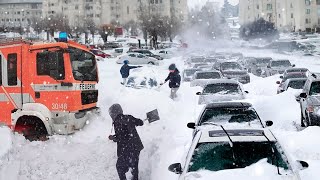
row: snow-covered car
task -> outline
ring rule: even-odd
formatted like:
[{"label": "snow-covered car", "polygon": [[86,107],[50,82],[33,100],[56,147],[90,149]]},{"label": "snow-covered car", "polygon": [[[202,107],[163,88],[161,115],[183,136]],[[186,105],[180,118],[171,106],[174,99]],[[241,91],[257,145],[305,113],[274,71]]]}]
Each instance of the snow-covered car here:
[{"label": "snow-covered car", "polygon": [[214,123],[219,125],[223,125],[225,127],[235,127],[240,128],[238,127],[255,128],[264,128],[273,124],[273,122],[269,121],[263,122],[260,118],[258,114],[251,104],[246,102],[219,102],[215,103],[210,103],[205,105],[201,112],[199,117],[195,123],[188,123],[188,127],[193,126],[200,127],[203,125],[210,125],[210,123]]},{"label": "snow-covered car", "polygon": [[181,163],[177,163],[171,164],[168,168],[168,170],[179,175],[179,180],[194,180],[199,179],[203,180],[212,179],[247,179],[256,173],[257,179],[285,179],[300,180],[299,170],[305,169],[309,166],[307,162],[301,161],[293,161],[270,130],[264,129],[226,129],[222,126],[217,125],[216,128],[198,130],[195,134],[190,147],[183,164]]},{"label": "snow-covered car", "polygon": [[116,62],[119,64],[121,64],[125,61],[123,60],[128,60],[129,62],[129,64],[136,64],[136,65],[140,64],[144,64],[159,65],[159,63],[157,59],[143,55],[139,53],[129,53],[118,57],[118,60]]},{"label": "snow-covered car", "polygon": [[218,60],[214,57],[206,57],[204,60],[205,63],[212,64],[216,63]]},{"label": "snow-covered car", "polygon": [[314,74],[313,73],[308,79],[305,84],[302,92],[300,95],[300,99],[301,119],[301,126],[303,127],[307,126],[320,125],[320,77]]},{"label": "snow-covered car", "polygon": [[213,70],[209,71],[199,71],[195,72],[195,73],[190,84],[191,87],[198,86],[203,86],[209,83],[211,81],[209,80],[218,79],[224,78],[223,77],[221,73],[221,72]]},{"label": "snow-covered car", "polygon": [[246,98],[247,91],[244,91],[242,85],[237,81],[229,79],[218,79],[216,80],[211,80],[209,85],[209,83],[205,85],[202,91],[203,92],[197,92],[197,95],[199,95],[199,99],[198,104],[206,104],[216,102],[228,101],[237,100],[241,100]]},{"label": "snow-covered car", "polygon": [[175,54],[171,51],[165,50],[161,50],[156,54],[158,55],[164,59],[168,59],[173,57],[174,55]]},{"label": "snow-covered car", "polygon": [[300,89],[302,90],[307,79],[308,78],[290,78],[284,81],[284,82],[280,84],[277,90],[277,94],[281,93],[285,91],[289,88],[296,89]]},{"label": "snow-covered car", "polygon": [[265,76],[271,76],[277,74],[283,74],[286,69],[296,66],[294,64],[292,65],[290,61],[285,59],[283,60],[271,60],[267,67],[265,74]]},{"label": "snow-covered car", "polygon": [[188,82],[192,81],[192,79],[194,75],[197,71],[202,71],[202,69],[196,68],[192,68],[190,69],[186,69],[184,70],[182,76],[183,74],[183,81]]},{"label": "snow-covered car", "polygon": [[264,71],[266,70],[267,66],[272,59],[273,58],[267,57],[248,57],[243,60],[242,63],[248,70],[248,72],[253,74],[257,76],[261,76]]},{"label": "snow-covered car", "polygon": [[197,63],[193,64],[193,67],[191,68],[198,68],[200,66],[209,65],[206,63]]},{"label": "snow-covered car", "polygon": [[189,58],[185,61],[185,65],[188,67],[193,68],[194,64],[200,63],[204,63],[205,57],[203,56],[193,56]]},{"label": "snow-covered car", "polygon": [[231,61],[227,61],[229,62],[224,62],[220,63],[220,67],[219,69],[224,77],[231,79],[234,79],[244,84],[249,83],[250,81],[250,76],[246,70],[237,62]]},{"label": "snow-covered car", "polygon": [[307,78],[308,77],[306,73],[302,72],[291,72],[293,73],[288,73],[284,76],[280,76],[281,80],[282,81],[278,81],[275,83],[279,84],[280,87],[287,79],[303,78]]},{"label": "snow-covered car", "polygon": [[306,68],[289,68],[285,70],[282,77],[280,75],[280,78],[285,79],[286,79],[289,74],[294,73],[300,73],[305,74],[306,78],[307,77],[311,75],[311,72]]},{"label": "snow-covered car", "polygon": [[143,67],[139,68],[136,68],[131,70],[130,76],[128,77],[126,86],[138,89],[145,88],[151,89],[152,88],[158,87],[159,83],[159,79],[154,73],[152,68],[148,67]]}]

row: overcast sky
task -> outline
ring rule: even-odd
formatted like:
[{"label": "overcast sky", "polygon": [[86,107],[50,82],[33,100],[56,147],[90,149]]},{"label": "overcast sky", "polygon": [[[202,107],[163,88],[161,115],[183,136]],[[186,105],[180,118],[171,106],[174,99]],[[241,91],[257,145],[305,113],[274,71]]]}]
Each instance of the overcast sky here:
[{"label": "overcast sky", "polygon": [[[190,8],[191,8],[197,5],[201,5],[200,6],[206,3],[207,1],[220,2],[221,5],[223,5],[224,0],[188,0],[189,9]],[[239,0],[228,0],[231,4],[235,4],[239,3]]]}]

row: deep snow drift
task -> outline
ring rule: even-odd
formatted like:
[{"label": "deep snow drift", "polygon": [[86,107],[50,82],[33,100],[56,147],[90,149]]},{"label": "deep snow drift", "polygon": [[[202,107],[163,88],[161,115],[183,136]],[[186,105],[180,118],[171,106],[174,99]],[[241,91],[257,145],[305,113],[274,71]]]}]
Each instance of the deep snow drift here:
[{"label": "deep snow drift", "polygon": [[[140,174],[141,180],[175,180],[179,177],[167,170],[169,165],[176,162],[183,162],[190,145],[192,136],[192,130],[186,128],[186,124],[195,120],[198,116],[202,106],[197,105],[198,98],[195,94],[200,88],[191,88],[189,83],[183,83],[178,93],[179,98],[173,101],[169,97],[170,91],[166,84],[159,89],[136,89],[124,87],[120,84],[121,80],[119,70],[121,65],[115,63],[116,59],[107,59],[99,64],[100,79],[99,86],[100,91],[99,104],[102,110],[102,115],[92,118],[84,129],[70,136],[52,136],[47,142],[29,142],[19,135],[13,135],[11,151],[5,149],[6,157],[1,157],[0,172],[0,179],[9,180],[36,180],[41,179],[46,180],[57,179],[72,180],[76,179],[83,180],[118,180],[116,169],[116,144],[106,139],[111,132],[111,120],[106,110],[114,103],[119,103],[123,106],[124,112],[142,119],[146,118],[146,112],[158,108],[162,120],[137,128],[145,147],[140,156]],[[271,128],[284,147],[292,158],[307,161],[311,165],[308,169],[301,171],[302,179],[318,179],[319,175],[320,159],[319,127],[310,127],[304,130],[299,127],[300,115],[299,105],[294,98],[296,91],[292,90],[276,96],[278,75],[266,78],[252,77],[252,82],[243,87],[250,92],[245,101],[251,102],[263,120],[271,120],[275,122]],[[272,179],[277,175],[275,170],[262,161],[245,169],[213,173],[204,172],[202,179],[248,179],[248,177],[240,177],[245,173],[261,166],[265,167],[269,175],[266,179]],[[185,55],[171,59],[165,60],[158,66],[147,66],[135,71],[143,74],[155,76],[159,82],[163,82],[168,73],[167,67],[172,63],[176,63],[180,71],[183,71]],[[299,67],[306,67],[316,72],[320,65],[316,59],[287,56],[267,53],[275,58],[288,58]],[[11,141],[5,141],[2,137],[12,135],[7,129],[0,128],[0,157],[4,141],[11,145]],[[264,51],[253,52],[241,49],[240,51],[248,55],[266,56]]]}]

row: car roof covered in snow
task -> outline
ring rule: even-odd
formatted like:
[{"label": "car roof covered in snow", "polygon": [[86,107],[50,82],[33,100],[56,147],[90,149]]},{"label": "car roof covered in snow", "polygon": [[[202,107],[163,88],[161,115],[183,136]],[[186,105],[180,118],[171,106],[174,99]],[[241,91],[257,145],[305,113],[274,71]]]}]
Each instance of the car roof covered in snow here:
[{"label": "car roof covered in snow", "polygon": [[252,107],[252,104],[247,102],[219,102],[215,103],[211,103],[206,105],[205,107],[206,109],[217,108],[245,108]]},{"label": "car roof covered in snow", "polygon": [[210,79],[210,84],[208,84],[205,86],[212,84],[220,83],[231,84],[239,84],[239,82],[235,80],[231,79],[212,79],[211,81]]},{"label": "car roof covered in snow", "polygon": [[195,75],[198,74],[213,73],[219,73],[220,75],[220,71],[214,70],[206,71],[208,70],[204,71],[199,71],[195,73]]},{"label": "car roof covered in snow", "polygon": [[202,134],[199,140],[199,143],[212,142],[230,142],[229,137],[227,136],[229,135],[233,143],[234,142],[264,142],[271,141],[276,142],[277,140],[276,139],[270,130],[266,129],[229,129],[225,128],[226,132],[227,131],[228,135],[224,132],[224,130],[219,126],[214,127],[210,126],[210,128],[205,128],[200,130]]}]

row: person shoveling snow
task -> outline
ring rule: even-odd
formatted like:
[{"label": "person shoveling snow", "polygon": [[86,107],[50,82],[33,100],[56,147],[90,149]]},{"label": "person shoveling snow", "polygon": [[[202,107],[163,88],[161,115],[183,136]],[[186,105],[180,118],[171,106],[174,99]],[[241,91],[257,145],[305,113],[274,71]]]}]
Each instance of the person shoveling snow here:
[{"label": "person shoveling snow", "polygon": [[143,67],[141,66],[131,66],[127,65],[129,64],[129,61],[128,60],[124,60],[123,63],[125,64],[121,67],[120,72],[120,73],[123,79],[123,82],[120,84],[125,85],[126,85],[127,81],[128,76],[129,78],[130,73],[130,69],[133,69]]},{"label": "person shoveling snow", "polygon": [[169,67],[169,72],[170,72],[168,76],[165,80],[165,82],[160,84],[160,86],[161,86],[167,82],[168,80],[169,82],[169,88],[171,88],[171,91],[170,98],[173,99],[177,98],[177,92],[180,86],[181,81],[181,77],[179,73],[180,73],[178,69],[177,69],[175,64],[171,64]]}]

